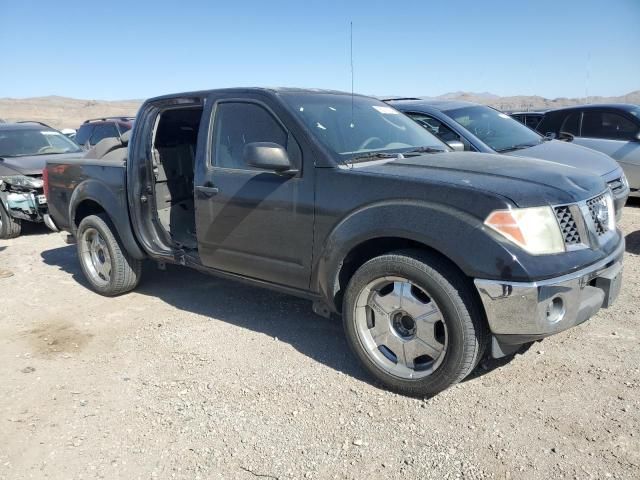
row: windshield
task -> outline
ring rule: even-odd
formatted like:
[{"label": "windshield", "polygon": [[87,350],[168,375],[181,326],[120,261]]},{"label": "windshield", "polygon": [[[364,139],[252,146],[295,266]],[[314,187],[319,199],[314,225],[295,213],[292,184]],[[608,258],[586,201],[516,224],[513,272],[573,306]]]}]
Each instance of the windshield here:
[{"label": "windshield", "polygon": [[366,158],[375,154],[392,153],[400,153],[423,147],[425,151],[432,149],[440,151],[448,151],[449,147],[407,117],[386,104],[371,98],[336,94],[283,94],[282,98],[288,103],[311,131],[340,161],[349,161],[361,157]]},{"label": "windshield", "polygon": [[537,145],[543,141],[543,137],[514,119],[492,108],[484,106],[473,106],[444,111],[444,113],[460,124],[494,150],[499,152],[519,149]]},{"label": "windshield", "polygon": [[23,129],[17,129],[15,130],[0,130],[0,157],[15,157],[64,153],[81,152],[80,147],[70,139],[58,132],[53,130]]}]

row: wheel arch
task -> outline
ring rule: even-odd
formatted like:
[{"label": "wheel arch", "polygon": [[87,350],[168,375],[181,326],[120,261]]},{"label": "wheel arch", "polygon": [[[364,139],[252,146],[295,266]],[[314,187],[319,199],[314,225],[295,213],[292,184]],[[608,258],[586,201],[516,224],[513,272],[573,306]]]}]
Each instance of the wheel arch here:
[{"label": "wheel arch", "polygon": [[337,225],[327,238],[315,266],[312,288],[319,293],[331,311],[335,313],[341,312],[343,293],[351,277],[359,267],[372,258],[394,251],[412,249],[431,253],[440,257],[455,267],[469,281],[475,278],[495,278],[501,274],[496,265],[502,261],[510,265],[514,273],[522,273],[522,267],[504,247],[487,233],[479,220],[467,213],[442,205],[423,202],[400,202],[392,204],[379,204],[354,212]]},{"label": "wheel arch", "polygon": [[132,257],[139,260],[144,259],[146,256],[134,237],[128,214],[128,204],[120,200],[103,184],[94,180],[87,180],[75,188],[69,203],[69,217],[74,237],[77,233],[78,227],[83,218],[92,215],[105,214],[114,226],[116,235],[122,241],[123,246]]},{"label": "wheel arch", "polygon": [[341,312],[344,292],[350,280],[357,270],[368,261],[379,256],[399,251],[409,251],[424,252],[438,257],[460,273],[462,277],[468,280],[470,286],[473,287],[473,281],[452,259],[442,252],[424,243],[410,238],[395,236],[385,236],[372,238],[364,241],[355,246],[347,253],[335,275],[334,286],[333,306],[337,312]]}]

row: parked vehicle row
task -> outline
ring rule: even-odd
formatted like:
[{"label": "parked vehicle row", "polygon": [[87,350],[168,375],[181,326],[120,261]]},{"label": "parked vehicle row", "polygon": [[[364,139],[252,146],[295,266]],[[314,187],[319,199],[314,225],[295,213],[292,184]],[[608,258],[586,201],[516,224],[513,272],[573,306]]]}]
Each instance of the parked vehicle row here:
[{"label": "parked vehicle row", "polygon": [[577,145],[573,142],[562,142],[543,136],[518,122],[507,115],[488,106],[460,101],[431,101],[415,99],[389,100],[392,105],[409,116],[446,143],[468,151],[505,154],[511,156],[533,158],[560,163],[577,169],[589,171],[600,176],[610,186],[614,196],[617,217],[619,218],[629,193],[629,188],[622,168],[609,156]]},{"label": "parked vehicle row", "polygon": [[[80,266],[92,288],[105,295],[118,295],[134,289],[140,280],[143,259],[184,265],[209,273],[309,298],[320,315],[341,314],[350,346],[369,373],[389,388],[413,395],[433,395],[467,376],[484,355],[507,356],[528,344],[581,323],[614,302],[621,287],[624,238],[616,226],[614,199],[606,174],[619,168],[603,155],[597,159],[610,165],[595,175],[587,168],[513,155],[519,150],[544,151],[552,146],[571,158],[569,145],[549,142],[527,128],[527,138],[512,125],[498,131],[495,122],[516,122],[493,111],[468,111],[452,118],[478,139],[477,151],[455,151],[440,139],[449,124],[432,114],[426,119],[405,116],[394,107],[405,109],[409,102],[384,103],[372,98],[329,91],[243,88],[177,94],[147,100],[141,107],[131,134],[97,143],[91,159],[49,158],[44,174],[44,187],[54,225],[75,235]],[[461,150],[472,141],[460,133],[448,141]],[[588,150],[576,147],[570,151],[587,158]]]}]

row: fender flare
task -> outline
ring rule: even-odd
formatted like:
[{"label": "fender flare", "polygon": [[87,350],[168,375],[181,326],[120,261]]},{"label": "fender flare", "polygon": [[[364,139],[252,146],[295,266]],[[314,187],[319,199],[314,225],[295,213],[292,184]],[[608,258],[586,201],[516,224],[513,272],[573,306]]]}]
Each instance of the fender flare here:
[{"label": "fender flare", "polygon": [[[121,195],[117,195],[110,190],[106,185],[96,180],[88,179],[77,185],[73,192],[69,202],[69,209],[68,216],[73,235],[76,236],[77,232],[77,226],[75,220],[76,210],[81,203],[88,200],[97,203],[106,213],[109,217],[115,228],[119,238],[122,242],[124,247],[129,254],[136,259],[141,260],[147,257],[134,237],[132,227],[130,223],[128,211],[128,207],[123,185]],[[126,212],[125,216],[120,212]]]},{"label": "fender flare", "polygon": [[[377,202],[353,211],[337,224],[329,234],[315,264],[312,289],[318,292],[330,308],[336,307],[336,298],[340,290],[339,277],[345,258],[360,245],[368,241],[385,238],[392,238],[413,241],[437,252],[454,264],[469,278],[527,278],[527,272],[515,256],[485,228],[480,220],[467,213],[442,204],[413,200]],[[477,251],[478,255],[471,254],[470,250]]]}]

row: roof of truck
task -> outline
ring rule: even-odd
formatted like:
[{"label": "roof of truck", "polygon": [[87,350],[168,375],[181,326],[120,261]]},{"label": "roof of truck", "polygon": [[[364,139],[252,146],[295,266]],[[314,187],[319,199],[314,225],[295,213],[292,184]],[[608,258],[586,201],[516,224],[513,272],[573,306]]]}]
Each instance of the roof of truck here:
[{"label": "roof of truck", "polygon": [[[307,94],[321,94],[344,95],[353,95],[349,92],[326,89],[300,88],[290,87],[236,87],[229,88],[205,90],[170,94],[160,96],[148,99],[148,101],[156,101],[164,99],[168,99],[184,97],[203,97],[212,93],[268,93],[273,94],[284,93]],[[370,96],[354,93],[353,96],[366,97]]]}]

